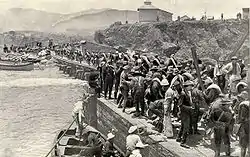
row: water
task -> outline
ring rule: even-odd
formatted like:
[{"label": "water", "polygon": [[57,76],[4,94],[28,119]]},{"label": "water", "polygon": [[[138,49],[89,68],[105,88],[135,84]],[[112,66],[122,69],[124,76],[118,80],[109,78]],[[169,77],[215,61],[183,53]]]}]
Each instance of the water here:
[{"label": "water", "polygon": [[82,91],[82,86],[85,82],[78,80],[70,79],[65,75],[61,74],[56,67],[51,67],[44,70],[37,70],[29,72],[22,72],[0,71],[0,137],[1,141],[0,146],[0,157],[42,157],[47,154],[51,147],[56,134],[60,129],[68,127],[72,121],[71,112],[74,103],[81,99]]}]

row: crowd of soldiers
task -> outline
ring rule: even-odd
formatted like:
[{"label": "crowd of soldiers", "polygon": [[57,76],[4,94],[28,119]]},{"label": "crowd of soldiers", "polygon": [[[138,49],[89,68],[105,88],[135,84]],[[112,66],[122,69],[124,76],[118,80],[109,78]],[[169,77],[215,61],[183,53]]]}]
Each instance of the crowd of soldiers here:
[{"label": "crowd of soldiers", "polygon": [[[176,140],[182,146],[188,148],[187,142],[188,136],[195,134],[199,134],[198,125],[201,122],[205,124],[206,130],[213,130],[215,143],[215,156],[220,156],[220,151],[222,140],[226,147],[226,155],[230,156],[230,143],[231,138],[239,137],[239,141],[241,148],[241,156],[244,157],[249,143],[249,106],[247,76],[247,68],[243,61],[234,56],[228,64],[220,60],[213,64],[202,62],[199,58],[196,65],[194,60],[178,61],[173,56],[163,59],[158,56],[150,57],[145,55],[132,53],[124,53],[118,52],[114,54],[101,54],[88,52],[86,53],[80,53],[82,57],[80,61],[86,60],[89,64],[97,67],[98,86],[96,91],[100,98],[102,92],[105,99],[115,99],[118,108],[122,108],[123,113],[128,108],[135,107],[134,117],[147,117],[154,126],[156,130],[164,134],[168,137],[173,137],[173,129],[171,124],[175,122],[180,122],[180,128]],[[131,155],[132,150],[127,150]],[[76,56],[74,60],[78,60]]]}]

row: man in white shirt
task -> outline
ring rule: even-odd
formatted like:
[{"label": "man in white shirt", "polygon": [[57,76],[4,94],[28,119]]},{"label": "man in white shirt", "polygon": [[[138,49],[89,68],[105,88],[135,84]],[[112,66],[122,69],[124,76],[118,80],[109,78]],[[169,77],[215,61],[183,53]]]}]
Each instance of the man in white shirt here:
[{"label": "man in white shirt", "polygon": [[135,134],[138,132],[138,127],[136,126],[131,126],[129,130],[128,131],[129,134],[126,139],[126,147],[127,151],[126,153],[126,157],[130,157],[130,156],[133,150],[134,151],[136,147],[136,145],[139,141],[140,143],[141,141],[141,140],[139,136],[140,135]]},{"label": "man in white shirt", "polygon": [[142,157],[141,152],[140,153],[141,149],[145,149],[144,148],[149,145],[146,144],[145,146],[142,142],[138,142],[136,145],[135,151],[134,149],[129,157]]},{"label": "man in white shirt", "polygon": [[241,81],[241,68],[238,62],[236,61],[238,60],[236,56],[235,56],[231,58],[232,62],[229,63],[222,68],[222,71],[226,73],[229,80],[230,89],[230,93],[235,94],[237,94],[236,87],[236,86],[240,79]]},{"label": "man in white shirt", "polygon": [[83,125],[83,121],[82,119],[84,118],[84,114],[83,103],[81,102],[76,102],[78,103],[74,104],[74,108],[72,112],[72,115],[75,120],[76,118],[76,123],[77,127],[76,136],[80,136],[81,132],[81,129]]}]

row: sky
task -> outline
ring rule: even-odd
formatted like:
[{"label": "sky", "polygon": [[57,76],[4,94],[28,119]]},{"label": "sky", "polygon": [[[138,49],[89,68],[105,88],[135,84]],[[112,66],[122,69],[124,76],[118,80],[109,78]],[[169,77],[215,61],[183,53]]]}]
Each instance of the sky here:
[{"label": "sky", "polygon": [[[143,4],[144,0],[0,0],[0,12],[2,13],[7,10],[11,8],[31,8],[50,12],[65,13],[69,13],[76,12],[92,8],[107,8],[124,9],[135,10]],[[167,11],[174,13],[174,16],[183,15],[187,15],[191,17],[200,17],[206,12],[207,16],[215,16],[215,18],[220,18],[221,13],[224,13],[224,17],[234,17],[235,19],[237,13],[242,11],[242,8],[250,7],[250,0],[151,0],[153,5]]]}]

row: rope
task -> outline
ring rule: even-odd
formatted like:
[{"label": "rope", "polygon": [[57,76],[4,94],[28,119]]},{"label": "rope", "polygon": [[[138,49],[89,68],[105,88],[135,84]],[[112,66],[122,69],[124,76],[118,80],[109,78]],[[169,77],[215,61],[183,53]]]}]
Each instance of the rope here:
[{"label": "rope", "polygon": [[67,129],[57,141],[47,154],[45,157],[48,157],[53,150],[54,148],[60,141],[67,132],[71,127],[75,121],[77,119],[75,118],[72,122]]}]

